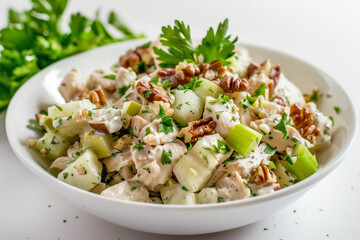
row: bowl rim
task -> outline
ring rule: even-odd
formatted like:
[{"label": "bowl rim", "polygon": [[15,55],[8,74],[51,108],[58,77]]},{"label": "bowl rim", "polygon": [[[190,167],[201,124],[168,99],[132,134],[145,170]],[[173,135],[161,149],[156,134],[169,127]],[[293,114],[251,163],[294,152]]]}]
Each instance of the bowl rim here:
[{"label": "bowl rim", "polygon": [[309,68],[325,77],[332,82],[347,95],[349,103],[349,107],[353,113],[354,131],[350,131],[346,145],[339,149],[343,152],[329,165],[325,167],[320,171],[305,179],[295,184],[275,192],[250,198],[219,203],[187,205],[161,204],[148,203],[129,201],[107,197],[77,188],[54,177],[31,158],[27,157],[24,153],[26,147],[18,145],[18,138],[12,132],[13,127],[12,117],[16,111],[15,104],[21,97],[21,93],[32,81],[53,68],[60,66],[65,62],[69,62],[76,58],[80,58],[85,56],[91,52],[102,51],[107,48],[119,47],[117,45],[131,46],[133,47],[140,43],[151,41],[151,39],[141,39],[115,43],[110,44],[68,57],[48,66],[32,77],[22,86],[18,90],[13,97],[9,105],[6,115],[5,123],[6,127],[6,133],[11,147],[16,155],[25,166],[35,174],[41,177],[70,190],[75,191],[88,197],[101,201],[106,201],[115,204],[123,204],[130,207],[153,208],[166,210],[171,209],[187,210],[202,209],[227,208],[232,207],[241,207],[273,200],[291,195],[307,188],[317,183],[335,169],[343,160],[345,155],[353,144],[358,128],[358,115],[351,97],[337,81],[333,78],[317,67],[295,56],[276,49],[258,45],[246,43],[239,43],[239,45],[248,48],[254,48],[263,51],[269,51],[297,61]]}]

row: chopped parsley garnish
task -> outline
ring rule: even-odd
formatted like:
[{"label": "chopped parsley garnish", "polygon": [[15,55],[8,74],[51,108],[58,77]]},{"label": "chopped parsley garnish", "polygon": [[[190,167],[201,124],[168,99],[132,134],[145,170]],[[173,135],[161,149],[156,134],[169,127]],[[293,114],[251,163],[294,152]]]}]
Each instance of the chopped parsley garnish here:
[{"label": "chopped parsley garnish", "polygon": [[319,90],[315,90],[317,91],[314,91],[312,95],[310,96],[310,100],[313,102],[317,102],[318,100],[319,94]]},{"label": "chopped parsley garnish", "polygon": [[158,57],[157,59],[161,61],[160,67],[165,68],[173,68],[180,62],[186,60],[189,62],[196,62],[201,54],[205,63],[211,63],[216,60],[222,62],[224,66],[229,64],[228,59],[234,55],[235,43],[238,39],[230,40],[231,36],[226,34],[228,27],[228,18],[224,22],[219,24],[216,33],[212,27],[211,27],[204,38],[203,38],[201,43],[198,47],[194,47],[192,41],[190,31],[190,27],[185,25],[185,23],[175,20],[175,27],[167,26],[162,27],[161,42],[163,46],[168,47],[167,50],[160,49],[155,47],[153,48],[155,53]]},{"label": "chopped parsley garnish", "polygon": [[31,119],[30,118],[29,123],[26,127],[30,129],[34,129],[38,130],[42,133],[45,133],[46,132],[45,129],[43,129],[35,119]]},{"label": "chopped parsley garnish", "polygon": [[229,152],[230,150],[228,146],[222,141],[218,139],[217,142],[217,146],[214,144],[210,144],[211,147],[202,147],[206,150],[211,150],[215,152],[216,153],[220,153],[225,154]]},{"label": "chopped parsley garnish", "polygon": [[147,168],[143,168],[143,170],[146,170],[149,174],[150,172],[150,170],[148,166]]},{"label": "chopped parsley garnish", "polygon": [[293,164],[293,163],[291,158],[288,154],[285,156],[285,160],[291,164],[292,166]]},{"label": "chopped parsley garnish", "polygon": [[48,116],[48,112],[46,110],[42,109],[38,112],[43,115]]},{"label": "chopped parsley garnish", "polygon": [[144,94],[145,99],[146,98],[149,98],[152,94],[154,92],[150,91],[146,91]]},{"label": "chopped parsley garnish", "polygon": [[210,108],[206,107],[206,110],[210,112],[212,112],[212,110]]},{"label": "chopped parsley garnish", "polygon": [[63,178],[66,179],[68,177],[68,173],[66,172],[63,173]]},{"label": "chopped parsley garnish", "polygon": [[133,148],[140,151],[140,150],[144,149],[144,146],[140,144],[141,145],[134,145]]},{"label": "chopped parsley garnish", "polygon": [[273,128],[275,129],[281,132],[282,132],[283,136],[283,138],[286,138],[288,134],[286,126],[287,120],[287,114],[285,113],[283,113],[281,117],[281,118],[280,122]]},{"label": "chopped parsley garnish", "polygon": [[267,146],[264,152],[267,154],[272,155],[276,152],[276,150],[268,144],[267,145]]},{"label": "chopped parsley garnish", "polygon": [[225,165],[231,162],[236,160],[235,156],[233,155],[231,155],[228,159],[223,162],[224,166]]},{"label": "chopped parsley garnish", "polygon": [[184,186],[181,188],[185,191],[188,191],[188,189]]},{"label": "chopped parsley garnish", "polygon": [[299,142],[297,138],[296,137],[292,137],[291,140],[295,143]]},{"label": "chopped parsley garnish", "polygon": [[340,107],[335,106],[334,109],[337,115],[338,114],[342,111],[341,110]]},{"label": "chopped parsley garnish", "polygon": [[145,62],[144,61],[140,61],[137,65],[137,69],[138,73],[142,73],[146,72],[148,68]]},{"label": "chopped parsley garnish", "polygon": [[328,98],[331,98],[333,96],[330,94],[326,94],[327,99]]},{"label": "chopped parsley garnish", "polygon": [[51,142],[49,143],[54,144],[59,144],[59,142],[55,142],[55,137],[54,135],[51,139]]},{"label": "chopped parsley garnish", "polygon": [[168,80],[163,81],[161,84],[161,85],[164,89],[168,89],[171,82],[172,81],[168,79]]},{"label": "chopped parsley garnish", "polygon": [[256,97],[262,95],[265,97],[266,87],[266,86],[265,83],[261,84],[257,90],[252,94],[252,97]]},{"label": "chopped parsley garnish", "polygon": [[153,84],[157,85],[159,81],[159,76],[156,76],[150,80],[149,83],[153,83]]},{"label": "chopped parsley garnish", "polygon": [[164,165],[169,164],[171,164],[172,161],[170,157],[172,156],[172,152],[171,151],[167,152],[164,150],[163,150],[161,159],[161,163]]},{"label": "chopped parsley garnish", "polygon": [[145,132],[145,136],[149,135],[151,132],[150,127],[147,127]]},{"label": "chopped parsley garnish", "polygon": [[235,116],[232,116],[232,117],[231,121],[236,122],[236,120]]},{"label": "chopped parsley garnish", "polygon": [[191,106],[189,102],[185,102],[186,105]]},{"label": "chopped parsley garnish", "polygon": [[55,104],[54,105],[59,111],[63,111],[63,110],[59,105]]},{"label": "chopped parsley garnish", "polygon": [[211,104],[220,103],[224,105],[225,104],[229,102],[229,97],[226,95],[220,95],[219,98],[208,102]]},{"label": "chopped parsley garnish", "polygon": [[159,116],[158,114],[157,118],[162,120],[161,121],[159,124],[159,132],[164,132],[166,134],[174,131],[173,128],[173,124],[172,119],[168,116],[166,114],[162,106],[159,104],[160,111],[159,112]]},{"label": "chopped parsley garnish", "polygon": [[176,107],[178,110],[181,110],[183,104],[182,103],[180,104]]},{"label": "chopped parsley garnish", "polygon": [[221,202],[225,202],[225,201],[222,197],[218,197],[218,202],[220,203]]},{"label": "chopped parsley garnish", "polygon": [[136,187],[132,187],[131,189],[131,193],[132,192],[136,190]]},{"label": "chopped parsley garnish", "polygon": [[144,106],[141,111],[141,113],[150,113],[149,108],[148,106]]},{"label": "chopped parsley garnish", "polygon": [[122,87],[118,89],[118,92],[120,95],[121,98],[131,86],[131,84],[128,85],[123,87]]},{"label": "chopped parsley garnish", "polygon": [[74,116],[70,115],[66,120],[68,121],[72,120],[72,117]]},{"label": "chopped parsley garnish", "polygon": [[103,78],[112,79],[110,80],[115,80],[116,78],[117,77],[113,74],[111,74],[103,76]]},{"label": "chopped parsley garnish", "polygon": [[116,151],[118,152],[113,152],[112,155],[113,157],[117,157],[115,156],[119,154],[123,152],[121,151]]},{"label": "chopped parsley garnish", "polygon": [[196,88],[200,87],[201,86],[202,80],[198,80],[200,79],[196,77],[193,77],[191,81],[183,85],[179,85],[178,88],[178,90],[189,90],[187,89],[194,90]]}]

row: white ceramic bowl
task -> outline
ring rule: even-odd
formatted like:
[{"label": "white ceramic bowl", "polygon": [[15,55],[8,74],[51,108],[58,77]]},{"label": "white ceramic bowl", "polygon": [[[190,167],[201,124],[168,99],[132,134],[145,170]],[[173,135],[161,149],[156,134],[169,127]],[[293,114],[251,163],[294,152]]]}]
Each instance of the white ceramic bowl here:
[{"label": "white ceramic bowl", "polygon": [[[331,146],[318,155],[318,159],[322,167],[316,174],[294,185],[271,194],[256,197],[232,202],[202,205],[183,206],[179,205],[159,205],[125,201],[107,198],[74,187],[55,178],[47,172],[45,163],[29,151],[23,144],[26,139],[37,136],[34,132],[26,128],[29,119],[34,117],[34,113],[52,104],[64,102],[57,89],[65,74],[72,68],[76,67],[82,70],[85,78],[95,69],[110,66],[117,61],[119,56],[128,49],[139,45],[145,41],[134,41],[130,42],[119,43],[106,46],[68,58],[52,65],[40,72],[21,87],[13,98],[8,109],[6,119],[6,129],[9,141],[15,153],[25,165],[45,182],[71,202],[94,215],[116,224],[130,228],[148,232],[179,235],[208,233],[231,229],[252,223],[292,203],[337,167],[353,139],[356,131],[356,114],[352,102],[339,84],[323,72],[316,68],[298,59],[277,51],[249,45],[243,45],[248,48],[253,59],[258,62],[268,58],[275,63],[280,63],[285,74],[292,81],[304,92],[310,93],[314,85],[317,85],[323,94],[331,94],[332,98],[322,97],[319,102],[319,108],[327,115],[333,115],[335,120],[335,129]],[[335,114],[332,106],[340,106],[342,111],[340,115]]]}]

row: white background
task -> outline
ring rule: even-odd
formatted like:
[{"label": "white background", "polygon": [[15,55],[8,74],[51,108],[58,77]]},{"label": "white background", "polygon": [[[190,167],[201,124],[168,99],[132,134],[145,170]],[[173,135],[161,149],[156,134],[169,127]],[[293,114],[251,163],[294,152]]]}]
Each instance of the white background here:
[{"label": "white background", "polygon": [[[132,239],[225,239],[281,239],[285,240],[296,239],[359,239],[360,191],[360,166],[359,151],[360,137],[357,138],[346,156],[343,164],[304,196],[288,207],[256,223],[238,229],[214,234],[195,236],[165,236],[134,231],[106,222],[75,207],[56,193],[23,166],[13,153],[6,138],[5,127],[5,114],[0,114],[0,239]],[[96,9],[101,9],[102,13],[106,13],[111,9],[116,10],[135,29],[153,38],[158,36],[162,25],[172,24],[174,19],[181,19],[191,25],[193,37],[202,36],[210,25],[214,26],[226,17],[230,19],[230,32],[239,36],[240,41],[271,47],[292,54],[309,62],[328,73],[340,82],[356,104],[358,112],[360,107],[360,73],[359,69],[360,57],[360,1],[322,1],[310,0],[296,1],[292,0],[218,1],[211,0],[203,1],[188,0],[176,1],[117,1],[113,0],[91,1],[70,0],[64,21],[68,20],[70,12],[79,11],[89,16],[94,16]],[[0,0],[0,27],[6,26],[7,9],[11,6],[19,10],[30,6],[30,0]]]}]

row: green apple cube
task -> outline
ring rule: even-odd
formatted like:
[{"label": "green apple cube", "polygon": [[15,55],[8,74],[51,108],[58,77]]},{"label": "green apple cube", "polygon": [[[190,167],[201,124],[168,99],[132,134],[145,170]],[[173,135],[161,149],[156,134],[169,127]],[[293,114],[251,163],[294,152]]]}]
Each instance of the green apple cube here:
[{"label": "green apple cube", "polygon": [[182,186],[179,184],[171,184],[160,189],[160,193],[164,204],[179,204],[188,205],[197,204],[196,198],[196,194],[187,190],[184,186]]},{"label": "green apple cube", "polygon": [[59,173],[58,178],[59,179],[69,184],[82,189],[88,191],[95,187],[96,185],[100,183],[101,179],[102,167],[103,169],[102,163],[98,161],[98,158],[95,152],[91,149],[87,149],[84,153],[79,156],[75,161],[67,166],[63,171]]},{"label": "green apple cube", "polygon": [[90,102],[90,101],[86,99],[84,100],[78,101],[74,101],[70,102],[60,105],[55,105],[48,108],[48,116],[53,119],[67,117],[73,114],[76,110],[87,109],[91,109],[96,108],[96,105]]},{"label": "green apple cube", "polygon": [[46,132],[43,137],[39,139],[34,147],[34,149],[40,152],[41,150],[41,153],[45,158],[50,160],[54,160],[59,157],[64,156],[66,155],[67,151],[67,150],[70,146],[69,142],[63,138],[51,132]]},{"label": "green apple cube", "polygon": [[124,103],[122,111],[124,113],[126,113],[132,116],[133,116],[137,115],[140,111],[142,107],[142,105],[136,102],[132,101],[128,101]]},{"label": "green apple cube", "polygon": [[195,121],[200,119],[203,111],[204,104],[201,100],[201,98],[196,95],[192,90],[186,89],[188,90],[176,90],[174,91],[175,101],[170,107],[174,109],[174,113],[172,117],[172,118],[181,125],[183,126],[187,125],[188,122]]},{"label": "green apple cube", "polygon": [[111,156],[111,154],[113,150],[112,143],[113,145],[113,140],[111,136],[111,135],[100,133],[98,133],[94,131],[89,131],[84,134],[80,139],[81,145],[85,147],[86,148],[92,148],[95,152],[97,155],[99,159]]}]

